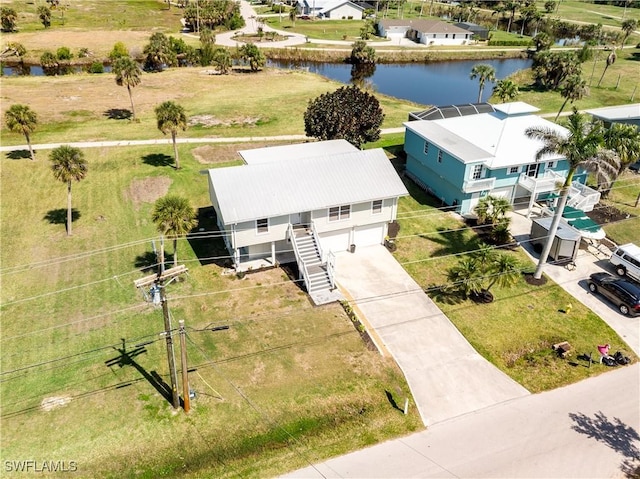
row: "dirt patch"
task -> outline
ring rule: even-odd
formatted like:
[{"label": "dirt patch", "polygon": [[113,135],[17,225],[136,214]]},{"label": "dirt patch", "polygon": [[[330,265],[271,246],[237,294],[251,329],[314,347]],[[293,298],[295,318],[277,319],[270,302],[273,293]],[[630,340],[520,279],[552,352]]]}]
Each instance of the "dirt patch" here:
[{"label": "dirt patch", "polygon": [[167,177],[152,177],[148,178],[133,180],[128,190],[128,196],[132,201],[137,210],[142,203],[151,203],[155,201],[159,198],[165,196],[168,192],[171,183],[171,179]]},{"label": "dirt patch", "polygon": [[635,217],[636,215],[622,211],[613,206],[609,205],[599,205],[592,211],[587,213],[587,216],[600,225],[618,221],[632,217]]},{"label": "dirt patch", "polygon": [[221,120],[212,115],[204,114],[200,115],[196,115],[189,118],[188,123],[189,126],[201,126],[207,128],[218,126],[222,126],[226,127],[231,126],[254,126],[262,119],[258,117],[243,117],[231,119]]},{"label": "dirt patch", "polygon": [[224,163],[235,161],[242,161],[238,151],[261,148],[269,146],[275,146],[295,143],[297,142],[253,142],[249,143],[242,143],[224,144],[206,145],[195,148],[191,152],[198,162],[205,164]]},{"label": "dirt patch", "polygon": [[44,398],[41,403],[41,408],[45,411],[50,411],[56,408],[64,406],[71,402],[71,397],[67,396],[56,397],[52,397]]},{"label": "dirt patch", "polygon": [[543,285],[547,283],[547,279],[544,275],[539,279],[535,278],[533,273],[524,273],[523,276],[528,285],[539,286]]}]

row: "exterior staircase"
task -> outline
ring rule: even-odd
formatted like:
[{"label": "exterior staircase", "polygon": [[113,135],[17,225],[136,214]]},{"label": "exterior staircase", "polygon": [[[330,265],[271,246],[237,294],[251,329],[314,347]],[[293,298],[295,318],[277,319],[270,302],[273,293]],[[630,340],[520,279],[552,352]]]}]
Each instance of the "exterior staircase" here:
[{"label": "exterior staircase", "polygon": [[323,255],[319,241],[313,225],[289,225],[289,234],[292,243],[301,277],[304,281],[308,293],[316,304],[323,304],[327,302],[335,301],[335,298],[326,301],[322,298],[333,298],[332,292],[335,288],[333,273],[334,263],[333,256],[330,252],[326,261],[323,261]]}]

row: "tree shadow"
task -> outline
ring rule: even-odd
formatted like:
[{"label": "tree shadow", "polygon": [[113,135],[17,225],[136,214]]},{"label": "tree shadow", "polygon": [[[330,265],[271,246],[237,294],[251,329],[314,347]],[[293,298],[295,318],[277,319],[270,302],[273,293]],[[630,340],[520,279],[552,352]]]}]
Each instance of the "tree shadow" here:
[{"label": "tree shadow", "polygon": [[168,155],[164,154],[153,153],[155,154],[149,154],[142,157],[142,161],[146,164],[153,166],[159,167],[166,166],[173,166],[174,161],[173,157]]},{"label": "tree shadow", "polygon": [[[44,219],[51,224],[66,224],[67,218],[67,208],[60,208],[58,209],[50,210],[45,214]],[[72,207],[72,222],[77,221],[81,216],[80,212],[76,209]]]},{"label": "tree shadow", "polygon": [[153,272],[157,269],[158,263],[157,256],[155,252],[148,251],[136,257],[134,262],[134,266],[141,271],[146,273]]},{"label": "tree shadow", "polygon": [[112,109],[108,109],[102,114],[109,119],[116,120],[127,120],[132,118],[132,112],[127,109],[119,109],[116,108]]},{"label": "tree shadow", "polygon": [[467,229],[458,229],[453,231],[441,227],[437,228],[439,235],[419,235],[421,238],[428,239],[442,246],[432,252],[432,257],[444,256],[461,253],[469,251],[473,251],[479,248],[482,241],[478,236],[474,235],[469,238],[464,237],[469,234]]},{"label": "tree shadow", "polygon": [[156,371],[147,372],[143,367],[133,359],[137,356],[146,353],[147,351],[144,345],[137,346],[134,350],[126,351],[126,340],[122,338],[122,348],[113,348],[120,353],[119,355],[109,360],[105,361],[105,365],[110,368],[114,366],[121,368],[125,366],[133,366],[156,390],[161,396],[171,404],[173,399],[171,388]]},{"label": "tree shadow", "polygon": [[[30,159],[31,157],[29,150],[14,150],[7,153],[6,156],[8,159],[15,160],[26,159]],[[35,155],[35,150],[34,153]]]},{"label": "tree shadow", "polygon": [[199,208],[197,213],[198,231],[191,232],[187,237],[189,243],[201,265],[215,264],[223,268],[228,268],[232,266],[232,262],[220,231],[217,225],[217,218],[213,206]]},{"label": "tree shadow", "polygon": [[591,438],[603,443],[629,460],[633,461],[640,457],[640,450],[635,442],[640,441],[640,436],[634,428],[627,425],[617,418],[610,420],[599,410],[593,418],[581,413],[569,413],[569,416],[574,422],[572,429]]}]

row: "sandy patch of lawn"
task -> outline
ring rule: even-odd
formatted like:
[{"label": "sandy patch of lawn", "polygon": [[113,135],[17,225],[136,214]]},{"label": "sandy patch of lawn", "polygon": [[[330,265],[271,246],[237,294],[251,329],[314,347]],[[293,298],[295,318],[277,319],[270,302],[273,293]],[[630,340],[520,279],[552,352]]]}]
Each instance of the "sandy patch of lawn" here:
[{"label": "sandy patch of lawn", "polygon": [[150,203],[154,202],[159,198],[165,196],[168,192],[171,183],[171,179],[167,177],[151,177],[147,178],[133,180],[127,192],[127,196],[131,199],[137,210],[142,203]]}]

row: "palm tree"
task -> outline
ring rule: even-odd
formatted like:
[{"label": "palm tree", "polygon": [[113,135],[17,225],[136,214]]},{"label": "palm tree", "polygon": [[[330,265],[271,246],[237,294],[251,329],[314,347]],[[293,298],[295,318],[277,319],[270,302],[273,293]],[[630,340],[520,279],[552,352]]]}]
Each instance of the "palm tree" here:
[{"label": "palm tree", "polygon": [[177,266],[177,243],[178,237],[186,235],[191,230],[195,227],[197,223],[195,211],[186,198],[175,195],[168,195],[159,199],[155,202],[152,214],[152,220],[156,225],[159,232],[163,235],[169,235],[173,237],[174,260],[174,266]]},{"label": "palm tree", "polygon": [[626,41],[630,35],[638,26],[638,21],[635,19],[627,19],[622,22],[621,27],[624,33],[624,37],[623,38],[622,43],[623,47],[625,45]]},{"label": "palm tree", "polygon": [[447,274],[447,278],[449,285],[452,290],[461,292],[464,298],[468,297],[472,294],[481,291],[483,284],[483,275],[482,266],[478,260],[472,257],[468,257],[460,260],[456,265],[449,269]]},{"label": "palm tree", "polygon": [[609,66],[613,65],[615,62],[617,58],[616,54],[615,49],[607,56],[605,68],[604,70],[597,86],[599,87]]},{"label": "palm tree", "polygon": [[623,173],[626,168],[640,157],[640,129],[634,125],[618,123],[612,123],[611,126],[604,131],[604,147],[617,153],[620,160],[620,167],[616,175],[614,175],[610,184],[602,190],[602,195],[606,196],[610,191],[618,177]]},{"label": "palm tree", "polygon": [[560,190],[560,196],[549,231],[547,241],[541,255],[534,275],[534,279],[540,279],[542,275],[542,270],[549,253],[557,231],[558,225],[563,213],[574,174],[579,167],[597,173],[602,177],[613,176],[619,167],[619,161],[616,155],[609,150],[602,148],[603,135],[601,122],[589,123],[587,117],[581,114],[574,108],[573,114],[568,117],[567,129],[568,135],[548,127],[532,127],[525,130],[526,137],[542,141],[542,147],[536,152],[536,161],[552,155],[564,157],[570,166],[564,183]]},{"label": "palm tree", "polygon": [[473,66],[471,71],[470,78],[472,79],[479,78],[479,93],[477,102],[480,103],[482,100],[482,95],[484,87],[486,81],[495,81],[495,69],[491,65],[485,64],[477,64]]},{"label": "palm tree", "polygon": [[118,86],[126,86],[129,94],[132,113],[132,120],[136,122],[136,117],[134,104],[132,96],[132,88],[140,84],[142,71],[137,62],[128,56],[121,56],[116,59],[113,64],[113,70],[115,74],[115,80]]},{"label": "palm tree", "polygon": [[24,134],[27,142],[31,157],[31,159],[35,161],[35,155],[30,140],[30,134],[35,131],[37,124],[37,114],[31,110],[29,106],[20,104],[13,104],[5,113],[5,123],[11,131]]},{"label": "palm tree", "polygon": [[55,178],[67,184],[67,236],[72,236],[72,192],[71,194],[72,181],[80,181],[85,178],[87,171],[87,163],[81,150],[77,148],[67,145],[63,145],[51,151],[49,158],[52,163],[51,167]]},{"label": "palm tree", "polygon": [[184,108],[172,101],[166,101],[155,108],[158,129],[164,134],[171,133],[172,140],[173,144],[176,169],[180,169],[178,152],[176,140],[176,136],[179,129],[186,130],[187,126],[187,120]]},{"label": "palm tree", "polygon": [[518,261],[514,256],[507,254],[498,254],[500,255],[495,255],[491,262],[489,270],[491,274],[491,279],[485,290],[489,291],[496,284],[501,287],[508,287],[514,285],[520,276],[521,271],[521,267]]},{"label": "palm tree", "polygon": [[510,102],[515,100],[519,94],[519,90],[517,84],[513,81],[509,79],[505,79],[501,80],[498,80],[496,84],[493,89],[493,94],[497,96],[503,103]]},{"label": "palm tree", "polygon": [[556,116],[554,121],[557,121],[568,101],[574,102],[581,99],[589,94],[589,89],[586,80],[582,79],[580,74],[569,76],[561,90],[561,95],[565,100]]}]

